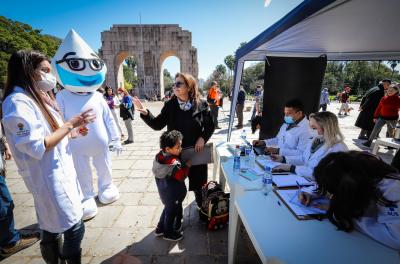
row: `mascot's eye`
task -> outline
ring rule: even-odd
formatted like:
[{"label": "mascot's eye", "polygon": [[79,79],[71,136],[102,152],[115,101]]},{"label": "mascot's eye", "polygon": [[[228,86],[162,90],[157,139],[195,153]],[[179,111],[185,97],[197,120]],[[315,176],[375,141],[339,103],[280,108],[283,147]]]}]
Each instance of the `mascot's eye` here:
[{"label": "mascot's eye", "polygon": [[81,70],[83,70],[85,68],[85,64],[84,60],[78,59],[71,59],[67,60],[67,61],[70,68],[71,69],[76,71]]},{"label": "mascot's eye", "polygon": [[99,60],[95,59],[91,59],[93,60],[90,60],[90,66],[93,70],[97,71],[101,70],[103,66],[103,62]]}]

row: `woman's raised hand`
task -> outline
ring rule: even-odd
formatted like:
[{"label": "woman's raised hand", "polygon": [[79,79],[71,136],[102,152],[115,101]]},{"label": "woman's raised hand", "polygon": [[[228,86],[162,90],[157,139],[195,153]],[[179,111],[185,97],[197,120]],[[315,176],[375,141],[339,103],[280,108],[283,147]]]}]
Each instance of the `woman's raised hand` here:
[{"label": "woman's raised hand", "polygon": [[148,114],[148,112],[146,108],[145,108],[140,100],[140,99],[136,96],[132,98],[133,102],[134,105],[136,110],[138,110],[141,114],[146,115]]},{"label": "woman's raised hand", "polygon": [[96,117],[96,115],[93,111],[93,109],[88,109],[80,114],[73,117],[68,121],[73,127],[74,128],[84,126],[94,121]]}]

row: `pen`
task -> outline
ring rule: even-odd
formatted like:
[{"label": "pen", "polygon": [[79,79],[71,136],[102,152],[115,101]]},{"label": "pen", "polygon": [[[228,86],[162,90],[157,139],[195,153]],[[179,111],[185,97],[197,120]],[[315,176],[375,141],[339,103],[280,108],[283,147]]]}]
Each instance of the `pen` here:
[{"label": "pen", "polygon": [[297,186],[300,191],[301,187],[298,181],[296,181]]},{"label": "pen", "polygon": [[293,200],[296,196],[297,200],[299,196],[301,191],[301,187],[298,181],[296,179],[296,182],[298,189],[296,192],[294,198],[293,196]]}]

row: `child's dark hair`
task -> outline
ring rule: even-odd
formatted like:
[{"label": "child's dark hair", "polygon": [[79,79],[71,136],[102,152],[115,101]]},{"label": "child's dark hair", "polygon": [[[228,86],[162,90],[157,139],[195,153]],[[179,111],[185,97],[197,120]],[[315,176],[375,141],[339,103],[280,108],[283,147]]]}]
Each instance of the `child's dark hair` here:
[{"label": "child's dark hair", "polygon": [[376,205],[377,200],[383,200],[389,203],[393,203],[384,198],[378,187],[379,182],[386,178],[391,178],[396,179],[395,174],[398,173],[396,169],[387,164],[374,155],[364,152],[351,151],[347,152],[338,152],[329,154],[321,160],[314,170],[314,175],[318,188],[319,193],[324,195],[328,193],[332,195],[329,209],[327,213],[329,220],[340,229],[348,232],[354,229],[353,219],[361,217],[373,201]]},{"label": "child's dark hair", "polygon": [[170,131],[167,131],[162,134],[160,138],[160,148],[163,150],[167,149],[165,148],[167,147],[172,148],[176,144],[178,140],[182,140],[183,138],[183,136],[180,131],[174,130]]}]

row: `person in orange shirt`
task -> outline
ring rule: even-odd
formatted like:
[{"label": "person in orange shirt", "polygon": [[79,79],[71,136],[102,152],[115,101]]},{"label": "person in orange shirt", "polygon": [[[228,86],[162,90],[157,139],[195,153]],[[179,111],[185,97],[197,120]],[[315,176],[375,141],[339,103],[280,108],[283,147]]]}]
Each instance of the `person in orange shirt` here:
[{"label": "person in orange shirt", "polygon": [[211,115],[214,123],[215,129],[220,129],[220,127],[218,125],[218,115],[219,107],[221,104],[221,95],[222,95],[217,82],[215,81],[213,81],[208,93],[207,98],[207,102],[209,103]]}]

